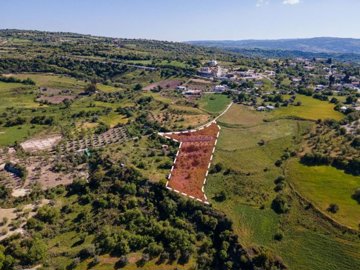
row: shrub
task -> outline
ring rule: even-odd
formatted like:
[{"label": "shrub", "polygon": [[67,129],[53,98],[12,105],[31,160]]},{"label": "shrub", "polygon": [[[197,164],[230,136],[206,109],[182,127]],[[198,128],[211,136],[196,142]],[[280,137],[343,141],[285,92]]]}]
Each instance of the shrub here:
[{"label": "shrub", "polygon": [[151,258],[153,258],[159,256],[163,251],[164,250],[162,246],[161,245],[154,242],[153,242],[149,244],[148,249],[149,254]]},{"label": "shrub", "polygon": [[121,268],[125,267],[128,263],[128,258],[125,256],[121,256],[119,260],[116,264],[116,267]]},{"label": "shrub", "polygon": [[352,196],[352,198],[358,202],[360,205],[360,188],[356,189],[356,190]]},{"label": "shrub", "polygon": [[327,207],[327,211],[328,211],[335,214],[336,213],[339,211],[339,206],[336,204],[330,204],[328,208]]},{"label": "shrub", "polygon": [[281,241],[283,238],[283,233],[281,232],[277,232],[274,236],[274,240],[279,241]]},{"label": "shrub", "polygon": [[210,170],[210,174],[211,172],[212,174],[221,172],[223,168],[223,165],[220,163],[215,164],[214,167]]},{"label": "shrub", "polygon": [[276,168],[277,167],[280,167],[282,164],[282,160],[277,160],[275,163]]},{"label": "shrub", "polygon": [[57,221],[60,215],[60,212],[58,208],[48,206],[47,204],[39,209],[37,214],[36,217],[37,218],[42,221],[46,223],[53,224]]},{"label": "shrub", "polygon": [[290,208],[290,206],[288,203],[287,199],[284,195],[280,194],[276,196],[276,197],[273,201],[271,206],[274,211],[279,214],[283,214],[289,212]]},{"label": "shrub", "polygon": [[214,198],[217,202],[221,202],[225,201],[227,197],[225,191],[220,191],[222,192],[216,193]]}]

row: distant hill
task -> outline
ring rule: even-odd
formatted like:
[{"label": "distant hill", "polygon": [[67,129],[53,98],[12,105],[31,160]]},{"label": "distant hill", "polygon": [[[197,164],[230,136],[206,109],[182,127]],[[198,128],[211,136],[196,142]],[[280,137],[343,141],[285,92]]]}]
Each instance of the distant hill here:
[{"label": "distant hill", "polygon": [[211,47],[216,47],[224,49],[251,49],[274,50],[299,51],[305,52],[320,53],[354,54],[360,54],[360,39],[341,38],[337,38],[319,37],[321,38],[297,39],[290,39],[268,40],[242,40],[232,41],[228,40],[218,41],[189,41],[190,44]]}]

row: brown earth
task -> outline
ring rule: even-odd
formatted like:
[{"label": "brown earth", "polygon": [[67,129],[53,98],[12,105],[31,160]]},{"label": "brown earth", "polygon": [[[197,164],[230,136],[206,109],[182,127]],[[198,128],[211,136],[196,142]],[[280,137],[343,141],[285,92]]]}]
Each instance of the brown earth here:
[{"label": "brown earth", "polygon": [[181,146],[168,183],[168,187],[183,194],[200,200],[207,203],[207,199],[203,191],[204,182],[209,166],[219,131],[220,130],[216,123],[213,123],[208,126],[193,132],[187,132],[176,134],[165,134],[165,136],[180,142]]}]

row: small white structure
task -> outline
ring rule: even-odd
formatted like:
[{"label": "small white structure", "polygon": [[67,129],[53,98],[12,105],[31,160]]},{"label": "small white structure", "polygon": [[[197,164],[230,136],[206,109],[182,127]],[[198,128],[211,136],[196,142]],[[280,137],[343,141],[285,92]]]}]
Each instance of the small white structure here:
[{"label": "small white structure", "polygon": [[213,91],[217,93],[222,93],[226,91],[227,89],[228,88],[224,85],[217,85],[215,86]]},{"label": "small white structure", "polygon": [[346,112],[348,108],[346,106],[342,106],[341,108],[340,106],[340,111],[342,112]]},{"label": "small white structure", "polygon": [[216,60],[212,60],[208,62],[208,65],[212,67],[214,67],[218,65],[218,62]]},{"label": "small white structure", "polygon": [[178,86],[177,87],[176,89],[180,91],[186,91],[187,89],[187,87],[185,86],[180,86],[182,85]]},{"label": "small white structure", "polygon": [[258,111],[265,111],[266,109],[266,107],[262,106],[260,106],[255,109]]},{"label": "small white structure", "polygon": [[188,90],[184,92],[183,91],[183,95],[188,96],[200,96],[202,92],[201,90]]},{"label": "small white structure", "polygon": [[275,107],[271,105],[267,105],[266,108],[266,109],[270,110],[274,110],[275,108]]}]

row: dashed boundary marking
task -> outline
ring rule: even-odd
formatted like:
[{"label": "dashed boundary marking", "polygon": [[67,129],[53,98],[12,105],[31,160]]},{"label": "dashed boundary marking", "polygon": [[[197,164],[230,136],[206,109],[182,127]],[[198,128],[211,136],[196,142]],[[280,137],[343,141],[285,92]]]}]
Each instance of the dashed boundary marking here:
[{"label": "dashed boundary marking", "polygon": [[216,136],[216,137],[212,151],[211,157],[210,157],[206,173],[203,182],[203,186],[202,184],[201,190],[204,196],[205,200],[200,199],[193,196],[169,187],[169,182],[171,179],[173,170],[174,170],[176,162],[182,146],[182,142],[181,141],[179,147],[179,148],[177,152],[172,166],[169,174],[167,178],[166,187],[169,190],[194,200],[204,203],[208,205],[210,204],[208,201],[207,197],[204,190],[211,165],[216,148],[217,143],[220,133],[221,127],[216,123],[216,119],[217,119],[222,115],[231,107],[232,103],[231,103],[225,111],[218,117],[214,120],[202,126],[195,130],[194,129],[190,130],[173,132],[163,133],[158,133],[159,135],[176,142],[179,142],[179,141],[168,136],[169,135],[177,135],[186,133],[190,133],[194,132],[199,131],[213,124],[216,124],[219,130]]}]

